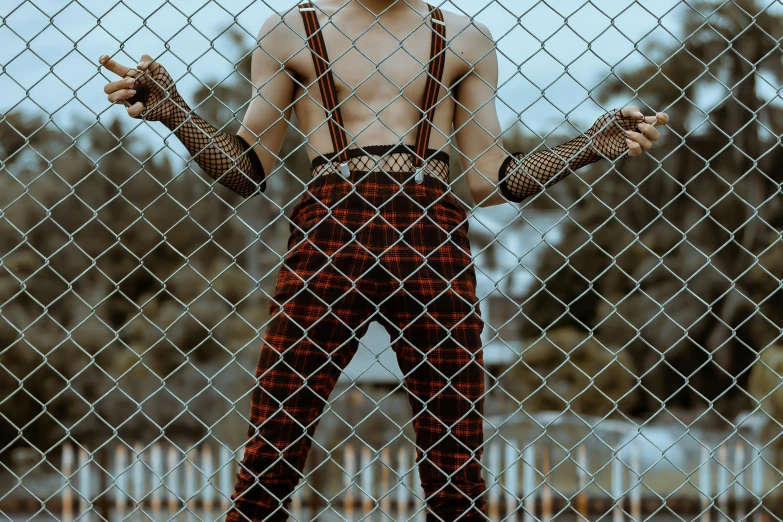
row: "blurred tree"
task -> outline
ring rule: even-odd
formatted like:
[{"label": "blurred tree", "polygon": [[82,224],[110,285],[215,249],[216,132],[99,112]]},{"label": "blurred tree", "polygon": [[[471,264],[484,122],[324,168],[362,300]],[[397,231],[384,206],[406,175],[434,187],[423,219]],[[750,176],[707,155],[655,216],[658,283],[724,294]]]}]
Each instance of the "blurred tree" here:
[{"label": "blurred tree", "polygon": [[[651,157],[620,162],[595,181],[589,189],[574,183],[580,194],[564,203],[571,207],[562,242],[547,249],[536,276],[541,280],[524,296],[522,310],[527,318],[523,334],[532,340],[563,327],[575,328],[614,351],[630,352],[640,385],[636,399],[623,401],[619,408],[628,413],[655,415],[664,407],[719,412],[710,418],[716,423],[756,404],[745,392],[750,369],[759,356],[780,334],[780,279],[783,274],[780,236],[783,214],[779,195],[783,157],[780,136],[783,131],[783,110],[770,87],[783,81],[779,41],[783,33],[783,17],[750,0],[727,3],[701,1],[692,3],[677,34],[683,45],[665,50],[654,34],[639,46],[644,56],[660,58],[619,76],[600,91],[599,101],[608,108],[616,98],[625,102],[636,94],[643,109],[668,111],[672,119]],[[702,105],[717,96],[719,102],[713,107]],[[556,373],[547,384],[556,386]]]},{"label": "blurred tree", "polygon": [[[64,132],[43,115],[12,113],[0,118],[0,163],[4,189],[0,197],[0,310],[0,459],[7,459],[12,448],[29,444],[45,452],[69,435],[93,447],[119,435],[127,443],[163,437],[193,441],[207,434],[244,441],[246,404],[261,335],[268,317],[268,300],[285,247],[288,205],[303,186],[290,180],[308,175],[304,154],[292,154],[301,142],[292,131],[284,145],[285,165],[271,175],[268,192],[247,201],[200,173],[196,174],[158,143],[143,142],[133,128],[150,124],[125,117],[96,122],[80,121]],[[230,77],[196,93],[200,113],[215,123],[236,127],[249,97],[249,54]],[[247,47],[238,35],[233,43]]]}]

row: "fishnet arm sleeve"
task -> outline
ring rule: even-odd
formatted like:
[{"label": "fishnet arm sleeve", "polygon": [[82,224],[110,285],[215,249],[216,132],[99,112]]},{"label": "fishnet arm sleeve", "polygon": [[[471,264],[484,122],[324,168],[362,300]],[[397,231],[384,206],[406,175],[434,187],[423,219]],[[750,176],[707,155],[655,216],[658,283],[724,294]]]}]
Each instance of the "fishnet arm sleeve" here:
[{"label": "fishnet arm sleeve", "polygon": [[188,150],[196,162],[208,175],[233,191],[244,197],[250,197],[264,191],[266,187],[265,176],[261,162],[254,150],[242,137],[218,130],[193,112],[179,95],[175,95],[170,114],[161,116],[160,121],[169,128]]},{"label": "fishnet arm sleeve", "polygon": [[498,174],[500,193],[510,202],[520,202],[529,197],[562,180],[572,172],[587,165],[605,158],[612,161],[618,158],[628,150],[626,130],[640,131],[638,126],[639,120],[633,117],[625,116],[617,109],[612,109],[599,118],[585,134],[549,150],[538,151],[532,154],[516,153],[507,156],[502,163]]},{"label": "fishnet arm sleeve", "polygon": [[581,136],[555,147],[550,150],[544,150],[526,155],[520,152],[508,155],[503,162],[499,171],[500,189],[503,196],[508,200],[514,202],[519,202],[562,180],[573,171],[594,162],[602,158],[593,151],[589,144],[589,137]]}]

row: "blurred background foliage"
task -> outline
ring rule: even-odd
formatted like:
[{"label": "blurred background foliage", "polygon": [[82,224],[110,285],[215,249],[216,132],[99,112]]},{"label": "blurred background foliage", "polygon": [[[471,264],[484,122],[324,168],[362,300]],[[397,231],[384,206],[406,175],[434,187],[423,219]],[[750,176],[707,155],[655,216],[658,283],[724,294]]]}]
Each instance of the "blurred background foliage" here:
[{"label": "blurred background foliage", "polygon": [[[779,194],[783,165],[783,119],[779,91],[783,73],[779,43],[783,22],[748,0],[723,5],[707,26],[695,9],[684,21],[689,36],[680,48],[661,50],[652,40],[639,47],[644,56],[667,56],[663,63],[622,71],[591,94],[606,109],[636,96],[643,112],[666,110],[672,121],[652,156],[590,166],[527,204],[529,211],[567,211],[561,243],[545,245],[534,285],[515,300],[525,318],[522,329],[526,350],[500,376],[489,397],[503,398],[507,407],[531,412],[565,409],[599,415],[654,417],[665,408],[670,414],[694,418],[714,407],[713,425],[761,405],[767,414],[782,420],[780,326],[783,210]],[[41,114],[13,112],[0,118],[0,156],[3,185],[0,202],[0,459],[27,444],[46,452],[68,436],[94,447],[113,441],[195,440],[210,436],[239,445],[244,438],[248,396],[280,257],[285,251],[289,225],[285,217],[297,199],[309,170],[299,135],[289,131],[281,155],[285,162],[271,177],[264,197],[244,200],[189,166],[179,169],[164,145],[140,140],[117,107],[117,119],[105,127],[93,121],[77,121],[64,130]],[[353,432],[341,419],[355,419],[365,440],[385,440],[409,419],[405,397],[384,400],[380,411],[371,415],[384,393],[367,390],[368,399],[336,402],[319,429],[319,437]],[[210,122],[235,127],[250,93],[248,56],[230,78],[197,93],[192,105]],[[507,151],[533,150],[543,142],[518,124],[503,135]],[[471,200],[453,159],[454,190],[463,201]],[[704,91],[723,93],[712,108],[696,103]],[[543,141],[551,147],[574,136],[556,133]],[[695,2],[705,12],[715,3]]]},{"label": "blurred background foliage", "polygon": [[[598,343],[607,351],[629,358],[630,365],[616,372],[622,380],[629,371],[643,386],[619,400],[616,408],[631,415],[652,416],[665,409],[695,419],[712,407],[717,414],[709,418],[726,429],[739,411],[756,409],[761,395],[748,393],[749,378],[766,381],[755,389],[780,394],[781,374],[757,362],[780,352],[783,252],[780,235],[783,218],[780,183],[783,178],[783,115],[779,87],[783,81],[783,65],[779,44],[783,31],[783,20],[765,11],[754,1],[723,3],[706,26],[704,17],[695,10],[684,21],[683,35],[691,35],[673,52],[641,48],[644,56],[671,56],[663,62],[620,73],[600,94],[604,100],[638,94],[640,107],[667,111],[672,119],[651,157],[622,160],[614,170],[603,169],[591,184],[566,182],[554,200],[570,209],[562,243],[549,246],[540,263],[536,282],[522,298],[523,336],[531,345],[561,329],[592,338],[579,351]],[[609,413],[615,406],[603,400],[578,410]],[[706,14],[718,4],[699,1],[694,8]],[[696,103],[707,94],[718,101],[712,107]],[[779,418],[783,410],[770,405],[766,412]],[[559,350],[550,350],[554,359],[563,356]],[[526,373],[524,354],[519,370]]]}]

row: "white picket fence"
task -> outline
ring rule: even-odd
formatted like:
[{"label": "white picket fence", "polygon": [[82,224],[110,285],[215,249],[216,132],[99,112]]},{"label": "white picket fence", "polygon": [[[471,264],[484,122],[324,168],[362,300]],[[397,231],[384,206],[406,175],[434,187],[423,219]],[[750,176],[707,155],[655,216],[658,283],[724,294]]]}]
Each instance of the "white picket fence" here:
[{"label": "white picket fence", "polygon": [[[137,445],[131,450],[122,444],[115,447],[109,469],[110,479],[99,484],[97,466],[86,449],[67,444],[63,447],[61,469],[69,484],[62,489],[62,518],[64,522],[98,520],[98,503],[93,500],[100,491],[109,492],[113,501],[108,519],[121,520],[138,515],[139,519],[168,520],[220,520],[228,508],[239,457],[224,447],[201,446],[185,453],[171,445],[154,444],[147,448]],[[387,447],[376,453],[366,446],[346,443],[342,452],[342,491],[330,505],[346,520],[403,520],[424,521],[424,495],[421,489],[412,446]],[[549,446],[541,443],[519,446],[516,441],[495,438],[485,446],[484,466],[490,519],[513,522],[549,522],[558,511],[553,495],[564,494],[562,485],[551,483],[554,464]],[[710,459],[709,450],[703,449],[702,465],[691,481],[701,492],[701,522],[712,522],[714,507],[728,515],[730,503],[734,510],[734,520],[743,520],[747,510],[764,492],[761,459],[751,457],[746,445],[738,443],[731,450],[724,444]],[[610,481],[607,485],[613,512],[613,522],[621,522],[629,515],[635,521],[643,520],[643,491],[649,475],[639,469],[640,454],[630,446],[630,464],[613,457],[609,467]],[[575,486],[566,495],[576,511],[586,517],[590,510],[589,485],[599,481],[588,473],[590,453],[583,443],[574,454]],[[313,491],[304,480],[292,496],[291,513],[295,520],[310,520],[327,507],[324,499],[315,511]],[[751,518],[763,522],[767,513],[757,509]]]},{"label": "white picket fence", "polygon": [[[154,521],[160,520],[164,510],[170,515],[185,511],[195,511],[196,506],[208,513],[219,509],[222,513],[229,508],[236,466],[236,462],[231,451],[222,446],[216,453],[210,445],[190,450],[186,455],[175,446],[156,443],[147,448],[137,445],[130,451],[125,445],[117,445],[114,449],[110,469],[111,477],[109,485],[114,502],[111,519],[122,520],[130,510],[148,510]],[[61,456],[61,471],[66,478],[70,477],[69,486],[62,489],[62,522],[69,522],[78,519],[85,522],[91,520],[91,512],[96,510],[93,500],[101,489],[100,475],[85,447],[75,451],[71,444],[64,444]]]}]

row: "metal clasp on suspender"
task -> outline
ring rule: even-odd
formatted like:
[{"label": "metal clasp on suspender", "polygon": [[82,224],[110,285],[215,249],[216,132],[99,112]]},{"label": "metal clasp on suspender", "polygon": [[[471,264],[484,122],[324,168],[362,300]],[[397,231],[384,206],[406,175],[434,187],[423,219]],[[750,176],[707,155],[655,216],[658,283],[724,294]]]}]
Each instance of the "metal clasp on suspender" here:
[{"label": "metal clasp on suspender", "polygon": [[339,166],[340,174],[347,180],[350,176],[350,170],[348,164],[348,162],[341,162]]},{"label": "metal clasp on suspender", "polygon": [[424,167],[420,167],[416,169],[416,172],[414,177],[414,181],[418,184],[419,184],[423,183],[424,179]]}]

